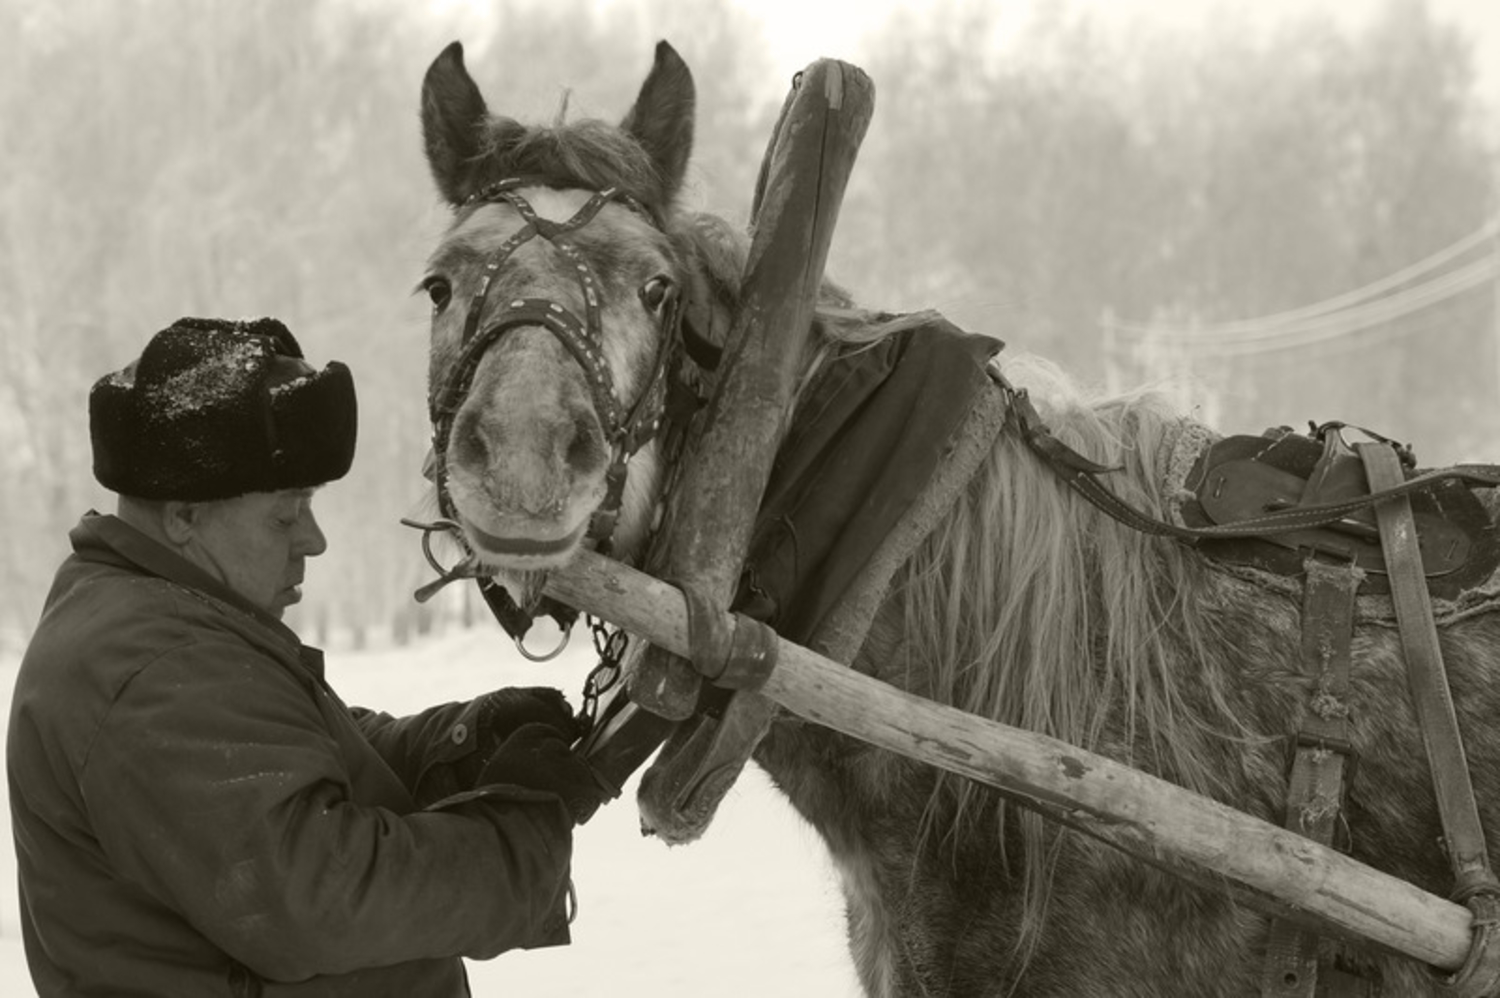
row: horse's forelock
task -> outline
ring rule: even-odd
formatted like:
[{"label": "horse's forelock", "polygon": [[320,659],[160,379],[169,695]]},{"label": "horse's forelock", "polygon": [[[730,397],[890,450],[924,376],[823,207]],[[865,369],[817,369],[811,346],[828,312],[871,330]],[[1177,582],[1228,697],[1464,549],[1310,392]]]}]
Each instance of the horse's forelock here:
[{"label": "horse's forelock", "polygon": [[663,179],[647,153],[634,138],[620,128],[593,118],[545,126],[531,126],[517,133],[509,119],[493,119],[486,133],[479,186],[516,176],[540,177],[559,185],[594,190],[617,186],[647,208],[660,226],[666,222],[672,193],[663,189]]}]

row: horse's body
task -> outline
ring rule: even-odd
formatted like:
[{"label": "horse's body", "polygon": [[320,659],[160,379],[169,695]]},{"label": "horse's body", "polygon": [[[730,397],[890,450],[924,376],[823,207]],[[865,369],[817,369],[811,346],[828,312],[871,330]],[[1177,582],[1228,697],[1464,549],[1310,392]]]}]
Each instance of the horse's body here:
[{"label": "horse's body", "polygon": [[[1300,612],[1297,596],[1223,569],[1178,543],[1133,532],[1077,499],[1008,431],[952,510],[899,573],[853,667],[922,696],[1085,746],[1280,824],[1286,795],[1286,739],[1306,706],[1309,681],[1299,672]],[[1208,996],[1257,994],[1268,919],[1214,886],[1195,886],[1081,835],[1063,832],[985,789],[789,716],[776,723],[755,757],[827,843],[845,885],[852,954],[870,995]],[[423,117],[430,166],[456,217],[432,259],[426,284],[434,299],[432,389],[441,398],[461,351],[462,328],[486,263],[523,224],[513,204],[469,197],[509,175],[547,178],[519,190],[541,218],[571,219],[593,191],[619,184],[636,204],[611,201],[571,236],[599,288],[603,354],[622,405],[644,393],[664,329],[659,279],[682,291],[697,331],[726,328],[742,251],[720,221],[673,211],[692,137],[693,88],[686,68],[665,44],[635,106],[618,130],[587,122],[536,130],[490,115],[453,47],[435,62],[424,85]],[[535,596],[537,572],[568,559],[602,498],[612,445],[581,365],[546,327],[518,324],[477,356],[468,395],[454,400],[444,460],[453,503],[472,547],[525,602]],[[1422,742],[1412,715],[1397,633],[1364,599],[1355,638],[1353,739],[1360,756],[1345,816],[1349,849],[1356,858],[1441,895],[1451,887]],[[1042,367],[1032,395],[1055,434],[1097,461],[1123,467],[1109,481],[1126,500],[1161,517],[1170,515],[1186,444],[1208,434],[1149,394],[1082,401]],[[1500,616],[1482,601],[1441,619],[1443,648],[1485,825],[1500,830],[1500,682]],[[483,331],[508,300],[544,297],[582,316],[585,294],[555,248],[535,239],[512,250],[475,314]],[[660,442],[650,439],[632,458],[613,547],[622,558],[640,551],[664,483]],[[829,288],[814,337],[878,337],[878,323]],[[1435,994],[1426,968],[1371,952],[1390,996]],[[1012,380],[1037,380],[1011,364]]]}]

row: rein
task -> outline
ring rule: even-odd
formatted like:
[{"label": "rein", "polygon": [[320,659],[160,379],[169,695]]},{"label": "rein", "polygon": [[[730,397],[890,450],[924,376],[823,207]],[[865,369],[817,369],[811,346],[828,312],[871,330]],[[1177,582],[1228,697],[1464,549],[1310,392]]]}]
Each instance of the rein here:
[{"label": "rein", "polygon": [[[586,226],[608,204],[616,201],[659,228],[654,218],[640,202],[616,186],[596,191],[568,220],[556,222],[540,217],[518,189],[527,186],[552,186],[549,180],[514,176],[488,185],[468,197],[462,207],[505,202],[515,209],[525,223],[490,256],[466,312],[459,354],[446,379],[429,396],[429,415],[435,432],[427,475],[434,482],[442,518],[431,523],[402,521],[424,531],[423,552],[441,578],[418,591],[419,601],[456,578],[475,578],[495,617],[529,658],[523,639],[533,615],[517,605],[503,587],[493,582],[466,542],[448,486],[447,451],[456,415],[471,391],[473,377],[485,354],[511,329],[540,326],[553,334],[578,364],[590,388],[593,404],[611,450],[604,500],[593,515],[586,536],[601,554],[609,554],[621,505],[629,460],[660,431],[667,404],[669,363],[682,336],[682,298],[679,284],[663,275],[664,295],[655,306],[661,315],[656,357],[646,385],[629,409],[620,398],[604,356],[600,281],[568,235]],[[566,259],[576,278],[584,304],[583,319],[558,301],[535,297],[515,298],[502,307],[496,320],[480,328],[493,280],[517,250],[532,239],[547,241]],[[458,565],[445,569],[430,552],[430,537],[435,531],[449,534],[466,554]],[[542,608],[567,631],[576,615],[571,609],[555,604]],[[651,308],[643,286],[641,298]]]}]

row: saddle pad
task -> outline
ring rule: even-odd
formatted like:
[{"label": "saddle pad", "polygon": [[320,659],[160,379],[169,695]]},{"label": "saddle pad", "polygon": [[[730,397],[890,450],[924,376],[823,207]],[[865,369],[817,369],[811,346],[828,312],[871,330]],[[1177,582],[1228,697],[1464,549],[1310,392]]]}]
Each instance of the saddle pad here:
[{"label": "saddle pad", "polygon": [[869,344],[849,344],[825,366],[803,397],[774,463],[750,545],[736,608],[794,640],[804,640],[818,630],[899,520],[918,501],[953,449],[956,435],[981,395],[998,391],[985,366],[1004,346],[998,339],[965,332],[935,313],[927,313],[923,322]]},{"label": "saddle pad", "polygon": [[[1271,509],[1296,504],[1324,449],[1321,441],[1284,429],[1261,436],[1236,436],[1215,440],[1201,450],[1182,482],[1183,498],[1177,512],[1186,526],[1198,527],[1235,522]],[[1457,481],[1444,481],[1410,498],[1429,589],[1434,598],[1452,600],[1488,584],[1500,566],[1500,531],[1492,513],[1469,486]],[[1300,579],[1310,549],[1351,558],[1365,573],[1361,594],[1388,594],[1389,584],[1372,512],[1365,511],[1336,526],[1290,532],[1270,538],[1208,540],[1198,546],[1207,557],[1223,563],[1244,566],[1283,577]]]}]

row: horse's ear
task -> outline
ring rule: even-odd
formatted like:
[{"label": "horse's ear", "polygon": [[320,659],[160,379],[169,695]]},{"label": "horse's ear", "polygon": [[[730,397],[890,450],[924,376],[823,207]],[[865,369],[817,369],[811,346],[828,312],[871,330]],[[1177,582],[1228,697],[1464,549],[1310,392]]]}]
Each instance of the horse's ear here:
[{"label": "horse's ear", "polygon": [[663,203],[671,200],[681,188],[693,142],[695,109],[695,85],[688,67],[673,47],[664,40],[656,46],[654,65],[643,84],[635,104],[623,119],[621,127],[638,141],[650,157],[662,181],[661,199]]},{"label": "horse's ear", "polygon": [[481,153],[492,153],[503,146],[505,133],[522,131],[521,126],[509,119],[491,116],[478,88],[465,67],[462,44],[456,41],[446,47],[426,71],[422,88],[421,115],[426,155],[433,178],[441,194],[452,206],[460,204],[480,185]]}]

